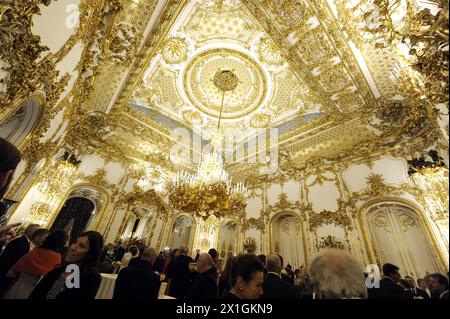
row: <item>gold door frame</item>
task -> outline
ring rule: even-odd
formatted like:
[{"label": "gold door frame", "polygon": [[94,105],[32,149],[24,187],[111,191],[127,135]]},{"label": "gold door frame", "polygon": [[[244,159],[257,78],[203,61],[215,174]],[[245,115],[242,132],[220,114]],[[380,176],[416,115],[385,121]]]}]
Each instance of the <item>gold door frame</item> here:
[{"label": "gold door frame", "polygon": [[370,209],[378,204],[387,203],[393,203],[402,205],[416,213],[418,217],[425,229],[427,238],[429,239],[433,249],[434,249],[439,257],[437,261],[442,269],[448,269],[448,260],[447,262],[440,249],[429,222],[426,218],[424,210],[418,205],[410,200],[394,197],[383,197],[381,198],[372,200],[367,202],[361,207],[357,213],[357,217],[360,228],[361,226],[362,235],[369,258],[370,263],[377,264],[377,260],[374,247],[370,240],[369,233],[366,225],[365,218]]}]

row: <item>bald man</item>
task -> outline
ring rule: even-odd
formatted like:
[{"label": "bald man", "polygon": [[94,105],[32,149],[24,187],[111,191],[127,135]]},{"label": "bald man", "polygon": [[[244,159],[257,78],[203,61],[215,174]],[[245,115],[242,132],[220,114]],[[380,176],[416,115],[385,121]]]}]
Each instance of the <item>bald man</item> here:
[{"label": "bald man", "polygon": [[276,254],[269,254],[266,258],[266,263],[265,268],[267,272],[264,277],[263,288],[263,294],[260,299],[299,299],[300,295],[298,289],[293,285],[287,281],[282,279],[281,273],[282,269],[282,259]]},{"label": "bald man", "polygon": [[213,262],[211,255],[207,254],[201,254],[198,259],[196,267],[197,275],[192,285],[188,291],[185,299],[218,299],[218,288],[216,278],[216,269]]},{"label": "bald man", "polygon": [[134,299],[141,299],[145,300],[152,299],[157,299],[160,286],[160,277],[153,271],[152,266],[158,254],[154,248],[146,248],[143,252],[139,261],[138,261],[132,266],[127,267],[121,270],[117,278],[114,291],[113,299],[117,300]]}]

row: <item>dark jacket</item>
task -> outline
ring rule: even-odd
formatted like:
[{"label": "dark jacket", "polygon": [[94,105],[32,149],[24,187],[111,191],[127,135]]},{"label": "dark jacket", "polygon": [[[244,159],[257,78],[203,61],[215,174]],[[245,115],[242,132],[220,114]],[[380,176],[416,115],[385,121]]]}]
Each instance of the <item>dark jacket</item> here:
[{"label": "dark jacket", "polygon": [[6,277],[8,270],[21,258],[29,252],[30,248],[30,244],[28,240],[25,236],[20,236],[9,243],[5,248],[0,258],[0,296],[8,288],[11,282],[11,279]]},{"label": "dark jacket", "polygon": [[151,264],[147,261],[140,259],[133,266],[129,266],[121,270],[117,277],[114,290],[113,299],[117,300],[134,299],[157,299],[160,287],[160,278],[152,269]]},{"label": "dark jacket", "polygon": [[115,254],[114,258],[114,261],[121,261],[126,251],[126,249],[121,246],[119,246],[119,247],[115,249],[114,256]]},{"label": "dark jacket", "polygon": [[223,276],[223,273],[219,280],[218,289],[219,297],[220,297],[226,293],[226,292],[230,291],[231,287],[230,286],[229,277]]},{"label": "dark jacket", "polygon": [[[67,299],[71,300],[90,299],[95,299],[96,294],[101,282],[101,275],[97,272],[87,272],[80,268],[80,288],[66,288],[57,295],[55,299]],[[42,278],[29,297],[29,299],[47,299],[47,294],[51,289],[60,276],[66,269],[66,265],[64,265],[52,271]]]},{"label": "dark jacket", "polygon": [[392,279],[384,277],[380,282],[380,287],[378,288],[374,288],[371,297],[374,299],[406,299],[406,294],[404,293],[404,289],[399,285],[395,283]]},{"label": "dark jacket", "polygon": [[416,288],[412,290],[414,297],[422,297],[424,299],[430,299],[430,297],[427,293],[427,292],[419,288]]},{"label": "dark jacket", "polygon": [[133,257],[135,258],[131,258],[128,264],[128,267],[132,267],[139,264],[141,259],[140,257]]},{"label": "dark jacket", "polygon": [[284,280],[275,274],[269,273],[264,277],[263,288],[263,294],[260,299],[298,299],[300,298],[298,290],[295,286]]},{"label": "dark jacket", "polygon": [[165,259],[163,255],[161,254],[159,254],[156,259],[154,263],[153,264],[153,270],[159,273],[161,273],[164,267],[165,263]]},{"label": "dark jacket", "polygon": [[414,294],[411,290],[412,289],[404,289],[404,298],[402,299],[410,299],[408,300],[414,299],[415,295]]},{"label": "dark jacket", "polygon": [[193,262],[193,259],[191,257],[184,255],[179,255],[171,261],[167,273],[167,278],[171,279],[169,291],[170,296],[180,299],[185,297],[189,289],[191,284],[191,280],[193,275],[189,269],[189,263]]},{"label": "dark jacket", "polygon": [[216,280],[216,270],[217,269],[213,268],[205,272],[197,275],[185,298],[188,299],[218,299],[218,288]]},{"label": "dark jacket", "polygon": [[287,272],[287,274],[281,273],[281,276],[282,280],[283,280],[291,284],[292,285],[294,285],[295,279],[295,274],[294,276],[293,272]]}]

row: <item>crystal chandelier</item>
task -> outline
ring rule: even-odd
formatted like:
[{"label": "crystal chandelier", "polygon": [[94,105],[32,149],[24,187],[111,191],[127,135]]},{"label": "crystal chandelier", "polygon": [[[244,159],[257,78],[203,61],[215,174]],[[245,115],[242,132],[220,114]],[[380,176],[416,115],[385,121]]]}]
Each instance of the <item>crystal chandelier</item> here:
[{"label": "crystal chandelier", "polygon": [[[203,155],[195,173],[190,173],[186,171],[182,171],[177,174],[169,185],[169,200],[172,207],[187,212],[195,214],[205,219],[212,215],[219,217],[223,217],[229,215],[238,215],[243,213],[245,209],[247,196],[246,193],[247,189],[243,183],[233,183],[231,178],[225,169],[224,159],[216,153],[214,149],[210,154]],[[232,71],[226,70],[219,70],[215,75],[213,79],[213,83],[222,93],[222,99],[217,131],[219,132],[224,103],[225,92],[234,90],[240,82],[237,77]]]}]

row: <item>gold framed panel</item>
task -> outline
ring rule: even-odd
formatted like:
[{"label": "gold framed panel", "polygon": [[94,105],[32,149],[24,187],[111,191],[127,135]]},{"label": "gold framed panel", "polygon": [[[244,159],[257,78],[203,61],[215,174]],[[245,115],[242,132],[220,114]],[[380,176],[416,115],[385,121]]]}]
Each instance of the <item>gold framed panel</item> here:
[{"label": "gold framed panel", "polygon": [[170,234],[168,238],[167,239],[166,246],[171,242],[173,233],[172,231],[176,221],[181,217],[184,216],[190,218],[193,222],[193,227],[189,236],[189,241],[187,245],[188,249],[189,249],[189,253],[192,253],[193,246],[195,241],[195,237],[197,229],[197,223],[194,217],[190,214],[183,212],[182,212],[175,215],[170,224],[169,230]]},{"label": "gold framed panel", "polygon": [[417,204],[407,199],[395,197],[384,197],[372,200],[365,203],[357,212],[357,219],[362,232],[362,238],[364,239],[365,247],[368,253],[371,263],[377,264],[377,260],[374,247],[371,242],[368,230],[364,218],[373,206],[382,203],[394,203],[403,205],[415,212],[425,228],[427,237],[430,241],[432,247],[436,252],[439,257],[437,261],[441,269],[448,269],[448,260],[446,260],[441,250],[435,237],[430,223],[425,216],[425,210]]},{"label": "gold framed panel", "polygon": [[303,245],[302,244],[305,258],[305,267],[307,270],[308,266],[309,256],[306,244],[306,240],[304,232],[304,223],[302,218],[300,214],[295,212],[295,211],[290,210],[286,210],[284,211],[278,212],[273,215],[270,219],[268,224],[269,228],[269,247],[270,251],[267,253],[274,253],[275,249],[274,245],[273,226],[273,224],[274,220],[284,215],[298,218],[298,219],[301,226],[300,232],[301,230],[301,237]]},{"label": "gold framed panel", "polygon": [[[220,244],[219,239],[221,238],[222,230],[222,226],[226,223],[231,221],[232,222],[236,225],[236,236],[234,240],[235,244],[235,248],[236,252],[236,254],[239,248],[239,239],[237,233],[239,229],[239,224],[236,218],[232,217],[227,217],[219,223],[218,240],[218,245]],[[219,255],[221,252],[222,251],[219,251]],[[235,253],[234,251],[233,254]]]}]

